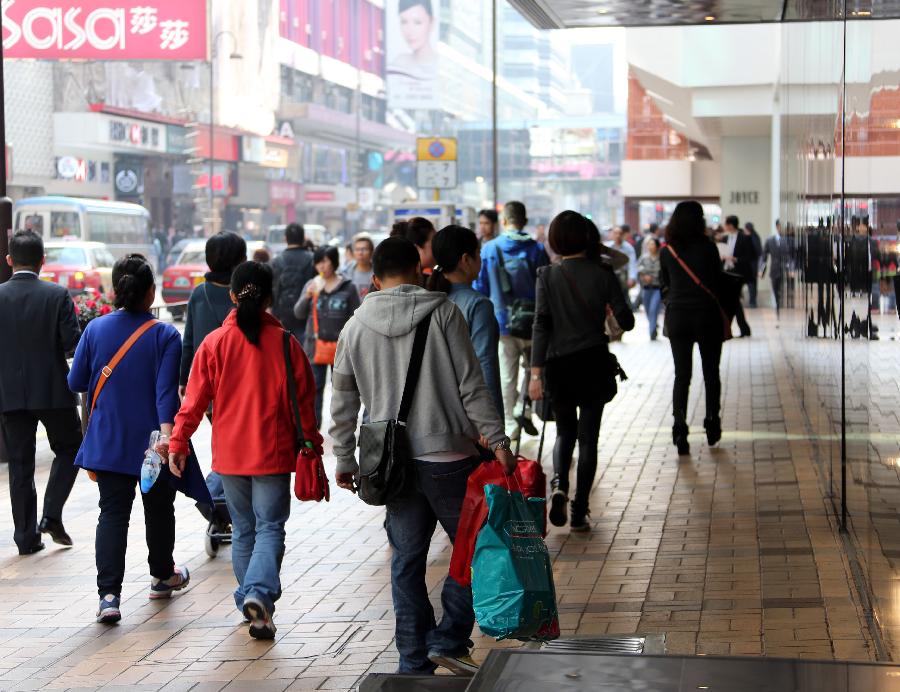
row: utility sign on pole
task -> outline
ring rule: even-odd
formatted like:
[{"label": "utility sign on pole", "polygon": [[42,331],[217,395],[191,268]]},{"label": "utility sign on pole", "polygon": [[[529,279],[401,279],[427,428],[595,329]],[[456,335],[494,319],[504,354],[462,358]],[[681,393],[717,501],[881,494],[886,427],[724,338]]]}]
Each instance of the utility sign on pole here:
[{"label": "utility sign on pole", "polygon": [[438,190],[443,189],[455,189],[458,184],[457,157],[457,140],[453,138],[433,137],[435,138],[418,138],[417,143],[417,186],[421,188]]}]

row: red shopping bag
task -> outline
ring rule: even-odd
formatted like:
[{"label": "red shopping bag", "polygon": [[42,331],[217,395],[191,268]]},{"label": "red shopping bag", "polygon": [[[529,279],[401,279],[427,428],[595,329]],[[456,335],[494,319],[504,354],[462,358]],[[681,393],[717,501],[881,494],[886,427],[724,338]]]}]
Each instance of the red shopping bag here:
[{"label": "red shopping bag", "polygon": [[[509,482],[504,468],[500,461],[495,460],[483,464],[470,475],[458,526],[450,564],[450,576],[463,586],[471,585],[471,566],[478,534],[487,519],[488,509],[484,491],[484,485],[504,485]],[[532,497],[546,497],[546,476],[538,462],[520,457],[514,477],[525,498]],[[546,537],[546,509],[541,533]]]}]

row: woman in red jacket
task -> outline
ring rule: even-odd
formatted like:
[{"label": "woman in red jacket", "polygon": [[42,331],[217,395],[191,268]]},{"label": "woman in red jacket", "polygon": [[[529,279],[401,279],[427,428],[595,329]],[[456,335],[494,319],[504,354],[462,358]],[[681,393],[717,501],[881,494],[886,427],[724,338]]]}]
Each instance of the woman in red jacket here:
[{"label": "woman in red jacket", "polygon": [[[212,468],[222,476],[228,509],[232,519],[232,563],[238,586],[234,594],[237,607],[250,622],[250,636],[261,639],[273,639],[276,629],[272,619],[275,601],[281,596],[280,569],[285,549],[285,525],[290,512],[291,496],[290,475],[295,469],[295,426],[288,394],[282,324],[266,312],[272,301],[272,271],[267,265],[248,261],[235,268],[231,283],[231,298],[238,308],[203,341],[195,357],[182,406],[177,415],[169,449],[171,471],[180,476],[188,449],[188,440],[196,430],[210,402],[214,402],[215,412],[212,433]],[[315,384],[309,363],[297,340],[291,338],[291,357],[296,380],[304,438],[321,452],[322,438],[317,430],[314,410]]]}]

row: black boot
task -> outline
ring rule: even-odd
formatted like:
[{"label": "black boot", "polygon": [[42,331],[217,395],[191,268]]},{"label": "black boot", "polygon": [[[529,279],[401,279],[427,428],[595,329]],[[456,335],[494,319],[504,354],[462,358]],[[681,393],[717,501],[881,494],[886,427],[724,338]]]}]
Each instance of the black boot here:
[{"label": "black boot", "polygon": [[560,489],[560,484],[559,477],[554,475],[551,481],[551,490],[549,515],[548,517],[551,524],[558,527],[566,526],[567,518],[567,508],[568,500],[566,492]]},{"label": "black boot", "polygon": [[588,508],[577,505],[573,501],[571,508],[570,531],[575,532],[588,532],[592,529],[589,522],[590,512]]},{"label": "black boot", "polygon": [[676,422],[673,426],[672,432],[673,436],[673,443],[677,448],[679,455],[690,455],[690,446],[688,440],[689,429],[685,422]]},{"label": "black boot", "polygon": [[715,446],[721,439],[722,434],[720,417],[716,416],[717,417],[709,417],[704,420],[704,427],[706,431],[709,446]]}]

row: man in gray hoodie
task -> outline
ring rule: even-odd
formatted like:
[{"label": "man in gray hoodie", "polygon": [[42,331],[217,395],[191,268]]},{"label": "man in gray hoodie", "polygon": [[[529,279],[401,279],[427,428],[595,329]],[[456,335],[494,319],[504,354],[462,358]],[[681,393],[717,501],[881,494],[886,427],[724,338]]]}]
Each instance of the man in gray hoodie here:
[{"label": "man in gray hoodie", "polygon": [[480,462],[475,444],[481,438],[487,441],[511,474],[516,465],[501,418],[487,388],[461,311],[443,294],[419,288],[419,255],[415,244],[399,237],[383,240],[373,255],[375,292],[368,295],[340,334],[333,374],[332,419],[331,434],[337,459],[337,485],[350,491],[359,469],[355,458],[357,421],[361,402],[374,422],[397,418],[416,329],[422,320],[431,320],[418,383],[406,425],[415,471],[414,488],[387,506],[386,531],[393,550],[391,565],[393,603],[401,673],[431,674],[439,664],[460,675],[472,675],[478,669],[469,656],[474,618],[471,590],[447,576],[442,593],[443,619],[437,625],[425,581],[428,550],[438,521],[453,542],[469,476]]}]

